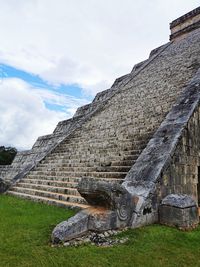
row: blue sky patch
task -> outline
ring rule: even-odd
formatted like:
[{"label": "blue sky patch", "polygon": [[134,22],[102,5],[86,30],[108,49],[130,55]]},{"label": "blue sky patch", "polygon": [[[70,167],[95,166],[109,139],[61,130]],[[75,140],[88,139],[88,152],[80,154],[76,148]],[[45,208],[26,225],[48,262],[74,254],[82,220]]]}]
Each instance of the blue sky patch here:
[{"label": "blue sky patch", "polygon": [[[1,74],[1,78],[17,78],[22,80],[29,84],[34,88],[37,90],[37,89],[41,89],[50,91],[56,95],[59,94],[67,98],[72,99],[76,102],[75,106],[79,106],[79,102],[80,100],[80,105],[85,104],[87,101],[87,103],[91,102],[93,98],[89,96],[85,96],[82,89],[77,85],[71,84],[73,85],[68,85],[62,84],[58,86],[53,86],[55,85],[50,84],[42,79],[37,75],[32,74],[5,64],[1,64],[0,67]],[[57,111],[65,112],[69,106],[70,105],[65,105],[54,103],[52,103],[52,101],[45,100],[44,103],[47,109]]]}]

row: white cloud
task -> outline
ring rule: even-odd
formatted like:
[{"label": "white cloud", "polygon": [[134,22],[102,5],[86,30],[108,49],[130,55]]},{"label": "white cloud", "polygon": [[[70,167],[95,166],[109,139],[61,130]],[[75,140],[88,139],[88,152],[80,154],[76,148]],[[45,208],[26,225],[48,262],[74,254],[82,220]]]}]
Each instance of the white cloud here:
[{"label": "white cloud", "polygon": [[[80,106],[84,106],[82,105],[88,104],[88,100],[81,98],[77,98],[70,95],[62,94],[55,91],[51,91],[46,89],[37,88],[37,90],[33,89],[32,90],[35,95],[38,95],[41,99],[49,104],[61,106],[63,109],[67,110],[73,108],[73,110],[78,108]],[[71,116],[73,115],[70,111],[69,115]]]},{"label": "white cloud", "polygon": [[128,0],[58,0],[0,0],[0,34],[1,38],[0,49],[0,62],[5,63],[38,75],[49,82],[57,84],[62,83],[66,84],[71,83],[79,84],[89,92],[94,94],[98,91],[110,86],[116,77],[129,72],[134,64],[146,58],[149,54],[150,50],[168,41],[169,31],[169,22],[199,5],[199,0],[170,0],[166,1],[156,0],[142,0],[138,1]]},{"label": "white cloud", "polygon": [[[11,0],[0,0],[0,62],[26,71],[39,76],[50,84],[77,84],[83,88],[85,93],[94,94],[109,87],[117,77],[127,73],[131,70],[134,64],[148,57],[150,50],[168,41],[169,33],[169,22],[199,5],[199,0],[170,0],[166,1],[156,0],[142,0],[138,1],[128,0]],[[6,78],[0,85],[0,145],[12,145],[18,148],[30,148],[38,136],[52,132],[58,121],[65,119],[73,114],[78,106],[86,104],[86,100],[39,88],[35,88],[19,79]],[[45,103],[62,107],[61,111],[50,110],[46,107]]]},{"label": "white cloud", "polygon": [[[38,136],[51,133],[59,121],[71,117],[76,109],[81,104],[86,104],[85,100],[78,99],[64,95],[60,95],[46,90],[34,88],[27,83],[19,79],[7,78],[0,83],[0,97],[1,95],[0,104],[0,145],[15,146],[19,149],[26,149],[31,147],[36,140]],[[44,101],[50,104],[56,104],[64,107],[66,112],[49,110],[45,106]]]}]

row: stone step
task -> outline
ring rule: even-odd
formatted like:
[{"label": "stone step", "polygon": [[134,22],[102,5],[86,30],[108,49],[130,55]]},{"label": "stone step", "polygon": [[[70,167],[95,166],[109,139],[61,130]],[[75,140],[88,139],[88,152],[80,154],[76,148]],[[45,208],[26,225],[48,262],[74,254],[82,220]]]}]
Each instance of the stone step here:
[{"label": "stone step", "polygon": [[[120,135],[120,137],[113,136],[107,137],[109,136],[104,137],[100,136],[95,136],[95,140],[93,135],[93,139],[89,134],[83,136],[83,135],[76,137],[70,136],[70,138],[65,140],[60,146],[60,147],[64,145],[73,145],[77,147],[84,144],[88,144],[92,145],[97,144],[103,144],[106,142],[108,142],[110,144],[118,144],[126,142],[139,141],[146,141],[146,140],[151,138],[152,134],[152,131],[148,132],[146,132],[146,127],[140,128],[140,132],[134,134],[135,127],[134,126],[132,133],[132,135],[124,133],[124,136]],[[59,149],[57,146],[56,150],[59,151]],[[142,128],[144,132],[143,133],[141,132]]]},{"label": "stone step", "polygon": [[93,143],[93,147],[90,146],[90,144],[84,143],[75,146],[76,145],[68,144],[61,144],[60,147],[55,149],[52,154],[62,154],[60,153],[66,154],[70,154],[72,153],[77,156],[78,155],[82,155],[84,151],[84,153],[90,152],[92,154],[96,154],[97,150],[99,154],[104,153],[106,152],[104,151],[109,151],[110,154],[115,154],[120,151],[126,153],[126,151],[132,151],[129,153],[133,153],[136,154],[136,151],[139,150],[141,151],[146,145],[148,143],[149,139],[145,140],[136,141],[132,140],[124,140],[121,144],[121,146],[116,140],[116,143],[112,145],[112,147],[108,144],[103,147],[102,146],[103,143],[100,143],[101,147],[96,146],[95,148],[94,144],[96,143]]},{"label": "stone step", "polygon": [[[145,139],[153,134],[152,133],[152,127],[148,127],[151,125],[146,125],[141,123],[138,125],[132,122],[128,123],[126,121],[127,117],[127,113],[124,119],[122,116],[119,121],[119,117],[115,118],[113,121],[113,125],[116,125],[116,121],[118,121],[119,122],[117,132],[117,136],[111,136],[106,135],[107,139],[108,137],[111,142],[113,140],[122,141],[126,139],[138,139],[136,138]],[[101,142],[106,139],[104,133],[112,127],[112,120],[109,120],[109,125],[106,126],[105,123],[103,127],[99,128],[98,129],[94,127],[92,128],[84,128],[82,132],[77,132],[73,135],[71,139],[72,139],[74,143],[81,142],[85,140],[91,141],[90,136],[91,138],[91,131],[93,134],[93,138],[95,135],[95,140],[99,140],[99,142]],[[129,115],[132,120],[133,117],[133,113]],[[66,142],[70,142],[69,138]],[[133,112],[133,110],[130,111]]]},{"label": "stone step", "polygon": [[62,146],[60,148],[53,151],[53,154],[64,154],[64,155],[72,153],[79,155],[81,151],[88,152],[86,151],[90,151],[92,153],[96,153],[97,150],[99,154],[100,153],[103,153],[108,150],[109,152],[113,154],[118,152],[120,151],[124,153],[129,152],[130,150],[130,154],[137,154],[141,152],[141,147],[142,147],[147,144],[148,140],[136,141],[131,140],[133,141],[129,142],[131,141],[123,141],[125,142],[120,145],[117,142],[111,146],[110,144],[107,144],[104,146],[103,147],[101,142],[99,145],[101,147],[95,146],[97,147],[93,146],[93,147],[89,144],[87,144],[76,146],[69,144],[64,146],[62,143]]},{"label": "stone step", "polygon": [[58,200],[45,197],[43,197],[35,195],[28,194],[16,192],[14,191],[7,191],[7,193],[6,194],[15,196],[26,199],[32,200],[38,202],[42,202],[49,205],[53,205],[66,208],[79,209],[84,209],[89,207],[89,205],[85,204],[76,203]]},{"label": "stone step", "polygon": [[[70,182],[76,183],[80,182],[81,179],[85,179],[80,177],[79,178],[75,177],[59,177],[59,180],[57,177],[53,176],[40,176],[35,175],[29,176],[29,174],[23,179],[39,180],[43,180],[48,181],[46,180],[53,181],[59,181],[67,182],[72,183]],[[101,178],[88,177],[91,179],[97,181],[104,181],[114,183],[118,183],[123,182],[124,179],[116,178],[105,178],[99,177]]]},{"label": "stone step", "polygon": [[23,183],[32,184],[44,185],[48,185],[60,187],[63,187],[76,188],[78,184],[77,182],[69,182],[57,180],[53,180],[37,179],[30,179],[24,178],[20,181],[23,181]]},{"label": "stone step", "polygon": [[114,178],[112,177],[119,178],[124,178],[127,173],[128,172],[86,172],[88,173],[80,172],[66,172],[44,171],[37,171],[37,169],[33,171],[32,170],[29,174],[29,177],[36,176],[47,176],[66,177],[81,177],[79,178],[86,177],[93,177],[97,178],[101,177],[108,178]]},{"label": "stone step", "polygon": [[47,163],[44,161],[39,164],[37,168],[39,167],[43,168],[44,166],[45,168],[52,167],[72,167],[76,168],[87,167],[85,168],[92,167],[90,168],[97,167],[110,167],[121,166],[130,166],[132,167],[136,160],[132,160],[114,161],[108,163],[110,164],[108,164],[104,162],[97,162],[93,160],[93,161],[77,163],[78,162],[64,163],[60,162],[50,163],[52,164]]},{"label": "stone step", "polygon": [[135,151],[137,150],[125,150],[125,151],[118,149],[115,151],[110,151],[109,149],[105,149],[101,151],[97,150],[93,151],[89,150],[90,149],[84,150],[80,149],[79,151],[75,151],[75,150],[68,152],[70,151],[65,151],[65,153],[52,152],[50,155],[47,156],[50,158],[72,158],[76,159],[78,157],[84,158],[85,156],[94,155],[98,154],[100,158],[103,157],[108,156],[106,157],[124,156],[124,157],[129,156],[139,156],[137,155],[141,153],[140,152],[136,153]]},{"label": "stone step", "polygon": [[115,161],[134,160],[138,159],[138,155],[123,155],[119,154],[121,155],[115,155],[111,157],[110,155],[108,156],[106,155],[102,158],[95,158],[95,155],[92,155],[92,157],[84,157],[86,156],[80,157],[75,157],[70,155],[62,158],[62,157],[59,158],[53,157],[53,155],[47,157],[40,163],[57,164],[67,164],[71,163],[75,164],[84,163],[86,164],[91,161],[96,162],[96,164],[99,162],[105,162],[105,159],[110,162]]},{"label": "stone step", "polygon": [[[54,151],[59,151],[60,149],[63,145],[65,146],[70,144],[75,145],[80,145],[78,144],[83,143],[85,142],[85,138],[82,138],[82,136],[76,137],[78,136],[74,136],[72,135],[74,134],[70,135],[70,138],[66,138],[59,147],[56,147]],[[95,142],[97,143],[101,143],[101,144],[105,142],[105,141],[111,143],[116,143],[116,139],[118,141],[120,140],[115,136],[111,137],[113,136],[107,136],[106,140],[105,138],[98,137],[100,138],[95,138]],[[90,144],[94,143],[92,142],[94,141],[90,138],[87,143]],[[76,132],[77,134],[77,131]]]},{"label": "stone step", "polygon": [[[99,154],[97,150],[96,154],[91,154],[90,152],[86,153],[82,153],[82,155],[77,156],[73,154],[60,155],[58,154],[52,154],[43,159],[42,163],[45,162],[53,162],[51,163],[57,162],[61,162],[66,163],[70,161],[77,162],[85,162],[87,163],[88,161],[96,159],[97,160],[101,162],[102,160],[106,158],[110,159],[110,161],[118,160],[131,159],[136,160],[140,154],[132,154],[119,152],[115,154],[110,154],[109,151],[108,152],[109,154],[105,153],[102,155]],[[98,155],[99,157],[95,156]]]},{"label": "stone step", "polygon": [[15,192],[27,194],[31,195],[35,195],[48,198],[64,201],[70,202],[74,203],[87,204],[85,200],[85,199],[80,196],[72,195],[57,193],[46,191],[34,189],[18,187],[17,185],[12,187],[11,187],[9,191],[13,191]]},{"label": "stone step", "polygon": [[76,166],[77,167],[72,167],[66,166],[68,167],[62,166],[63,167],[58,166],[40,165],[37,167],[37,171],[52,171],[61,172],[59,171],[68,172],[103,172],[127,172],[130,170],[131,166],[109,166],[102,167],[104,166],[97,167],[99,166],[90,167],[80,166],[82,167]]},{"label": "stone step", "polygon": [[131,167],[135,164],[136,160],[125,160],[121,161],[112,161],[111,166],[120,166],[120,164],[123,166],[131,166]]},{"label": "stone step", "polygon": [[76,189],[74,188],[66,187],[62,186],[64,187],[53,186],[37,184],[29,183],[23,183],[23,181],[19,181],[21,182],[17,183],[17,187],[27,188],[39,190],[45,191],[49,191],[51,192],[64,194],[80,196],[80,195]]},{"label": "stone step", "polygon": [[[121,109],[121,116],[119,121],[118,113],[115,117],[115,113],[111,115],[113,116],[108,118],[109,122],[110,123],[106,123],[108,121],[105,121],[105,123],[106,124],[101,125],[101,127],[97,128],[93,125],[93,127],[87,127],[87,128],[83,126],[84,128],[84,132],[87,136],[88,135],[92,132],[91,131],[103,132],[107,129],[110,129],[111,124],[112,125],[116,125],[116,121],[120,122],[118,123],[120,129],[121,129],[129,127],[131,131],[132,129],[133,131],[133,135],[136,136],[140,134],[138,130],[137,132],[136,129],[138,127],[134,127],[133,121],[129,119],[133,119],[133,115],[134,110],[132,109],[127,110],[125,108],[125,106],[124,105],[120,106],[118,102],[116,106],[113,106],[113,108],[118,108],[119,112],[120,112]],[[72,137],[75,138],[77,137],[77,134],[76,134]],[[126,111],[124,114],[124,111],[125,109]],[[102,136],[100,135],[99,135],[100,137]],[[145,127],[144,125],[143,128]],[[135,130],[135,134],[134,132]],[[156,115],[155,116],[156,118]]]},{"label": "stone step", "polygon": [[[131,155],[137,155],[141,153],[143,151],[139,149],[133,149],[135,150],[131,149],[121,150],[119,149],[121,148],[117,147],[111,151],[109,147],[105,147],[107,148],[98,148],[98,149],[99,154],[101,150],[105,152],[107,150],[108,150],[110,154],[111,152],[115,154],[119,153],[120,150],[120,153],[126,155],[126,154]],[[64,148],[66,149],[61,149],[58,151],[53,151],[51,155],[60,157],[61,156],[67,156],[72,153],[74,153],[74,148],[68,149],[70,148]],[[92,149],[91,151],[90,147],[85,148],[88,150],[82,150],[85,151],[90,151],[91,153]],[[96,148],[94,152],[93,150],[94,153],[97,149]],[[80,150],[80,147],[79,148]]]}]

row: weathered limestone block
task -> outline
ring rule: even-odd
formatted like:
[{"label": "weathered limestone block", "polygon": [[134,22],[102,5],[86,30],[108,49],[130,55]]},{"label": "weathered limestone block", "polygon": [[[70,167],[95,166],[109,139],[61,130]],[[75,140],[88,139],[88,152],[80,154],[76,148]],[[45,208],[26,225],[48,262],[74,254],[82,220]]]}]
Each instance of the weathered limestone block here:
[{"label": "weathered limestone block", "polygon": [[193,228],[197,226],[199,222],[198,211],[197,205],[196,203],[190,196],[186,195],[170,194],[172,195],[169,195],[163,199],[159,209],[160,219],[160,223],[166,225],[178,227],[179,229],[183,229],[185,230]]},{"label": "weathered limestone block", "polygon": [[80,236],[88,231],[88,225],[89,213],[88,215],[87,211],[81,211],[78,213],[69,219],[69,220],[61,222],[61,223],[56,226],[52,233],[52,242],[54,243],[58,243],[70,240],[71,239],[76,238]]}]

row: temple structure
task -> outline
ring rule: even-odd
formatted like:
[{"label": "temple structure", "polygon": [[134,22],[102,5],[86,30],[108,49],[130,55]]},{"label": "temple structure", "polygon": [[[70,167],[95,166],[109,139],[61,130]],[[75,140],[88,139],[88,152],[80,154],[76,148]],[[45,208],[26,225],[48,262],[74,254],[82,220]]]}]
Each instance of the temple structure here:
[{"label": "temple structure", "polygon": [[137,227],[151,223],[158,222],[186,229],[194,227],[199,223],[198,210],[200,199],[200,108],[199,104],[200,94],[200,6],[194,10],[173,21],[170,25],[171,33],[169,42],[151,51],[148,59],[135,65],[130,73],[117,79],[110,89],[98,93],[92,103],[78,109],[73,118],[59,123],[52,134],[40,137],[29,151],[19,152],[11,166],[0,166],[0,192],[64,207],[72,207],[81,209],[74,217],[60,224],[54,229],[52,236],[54,242],[65,241],[90,231],[101,231],[126,227]]}]

